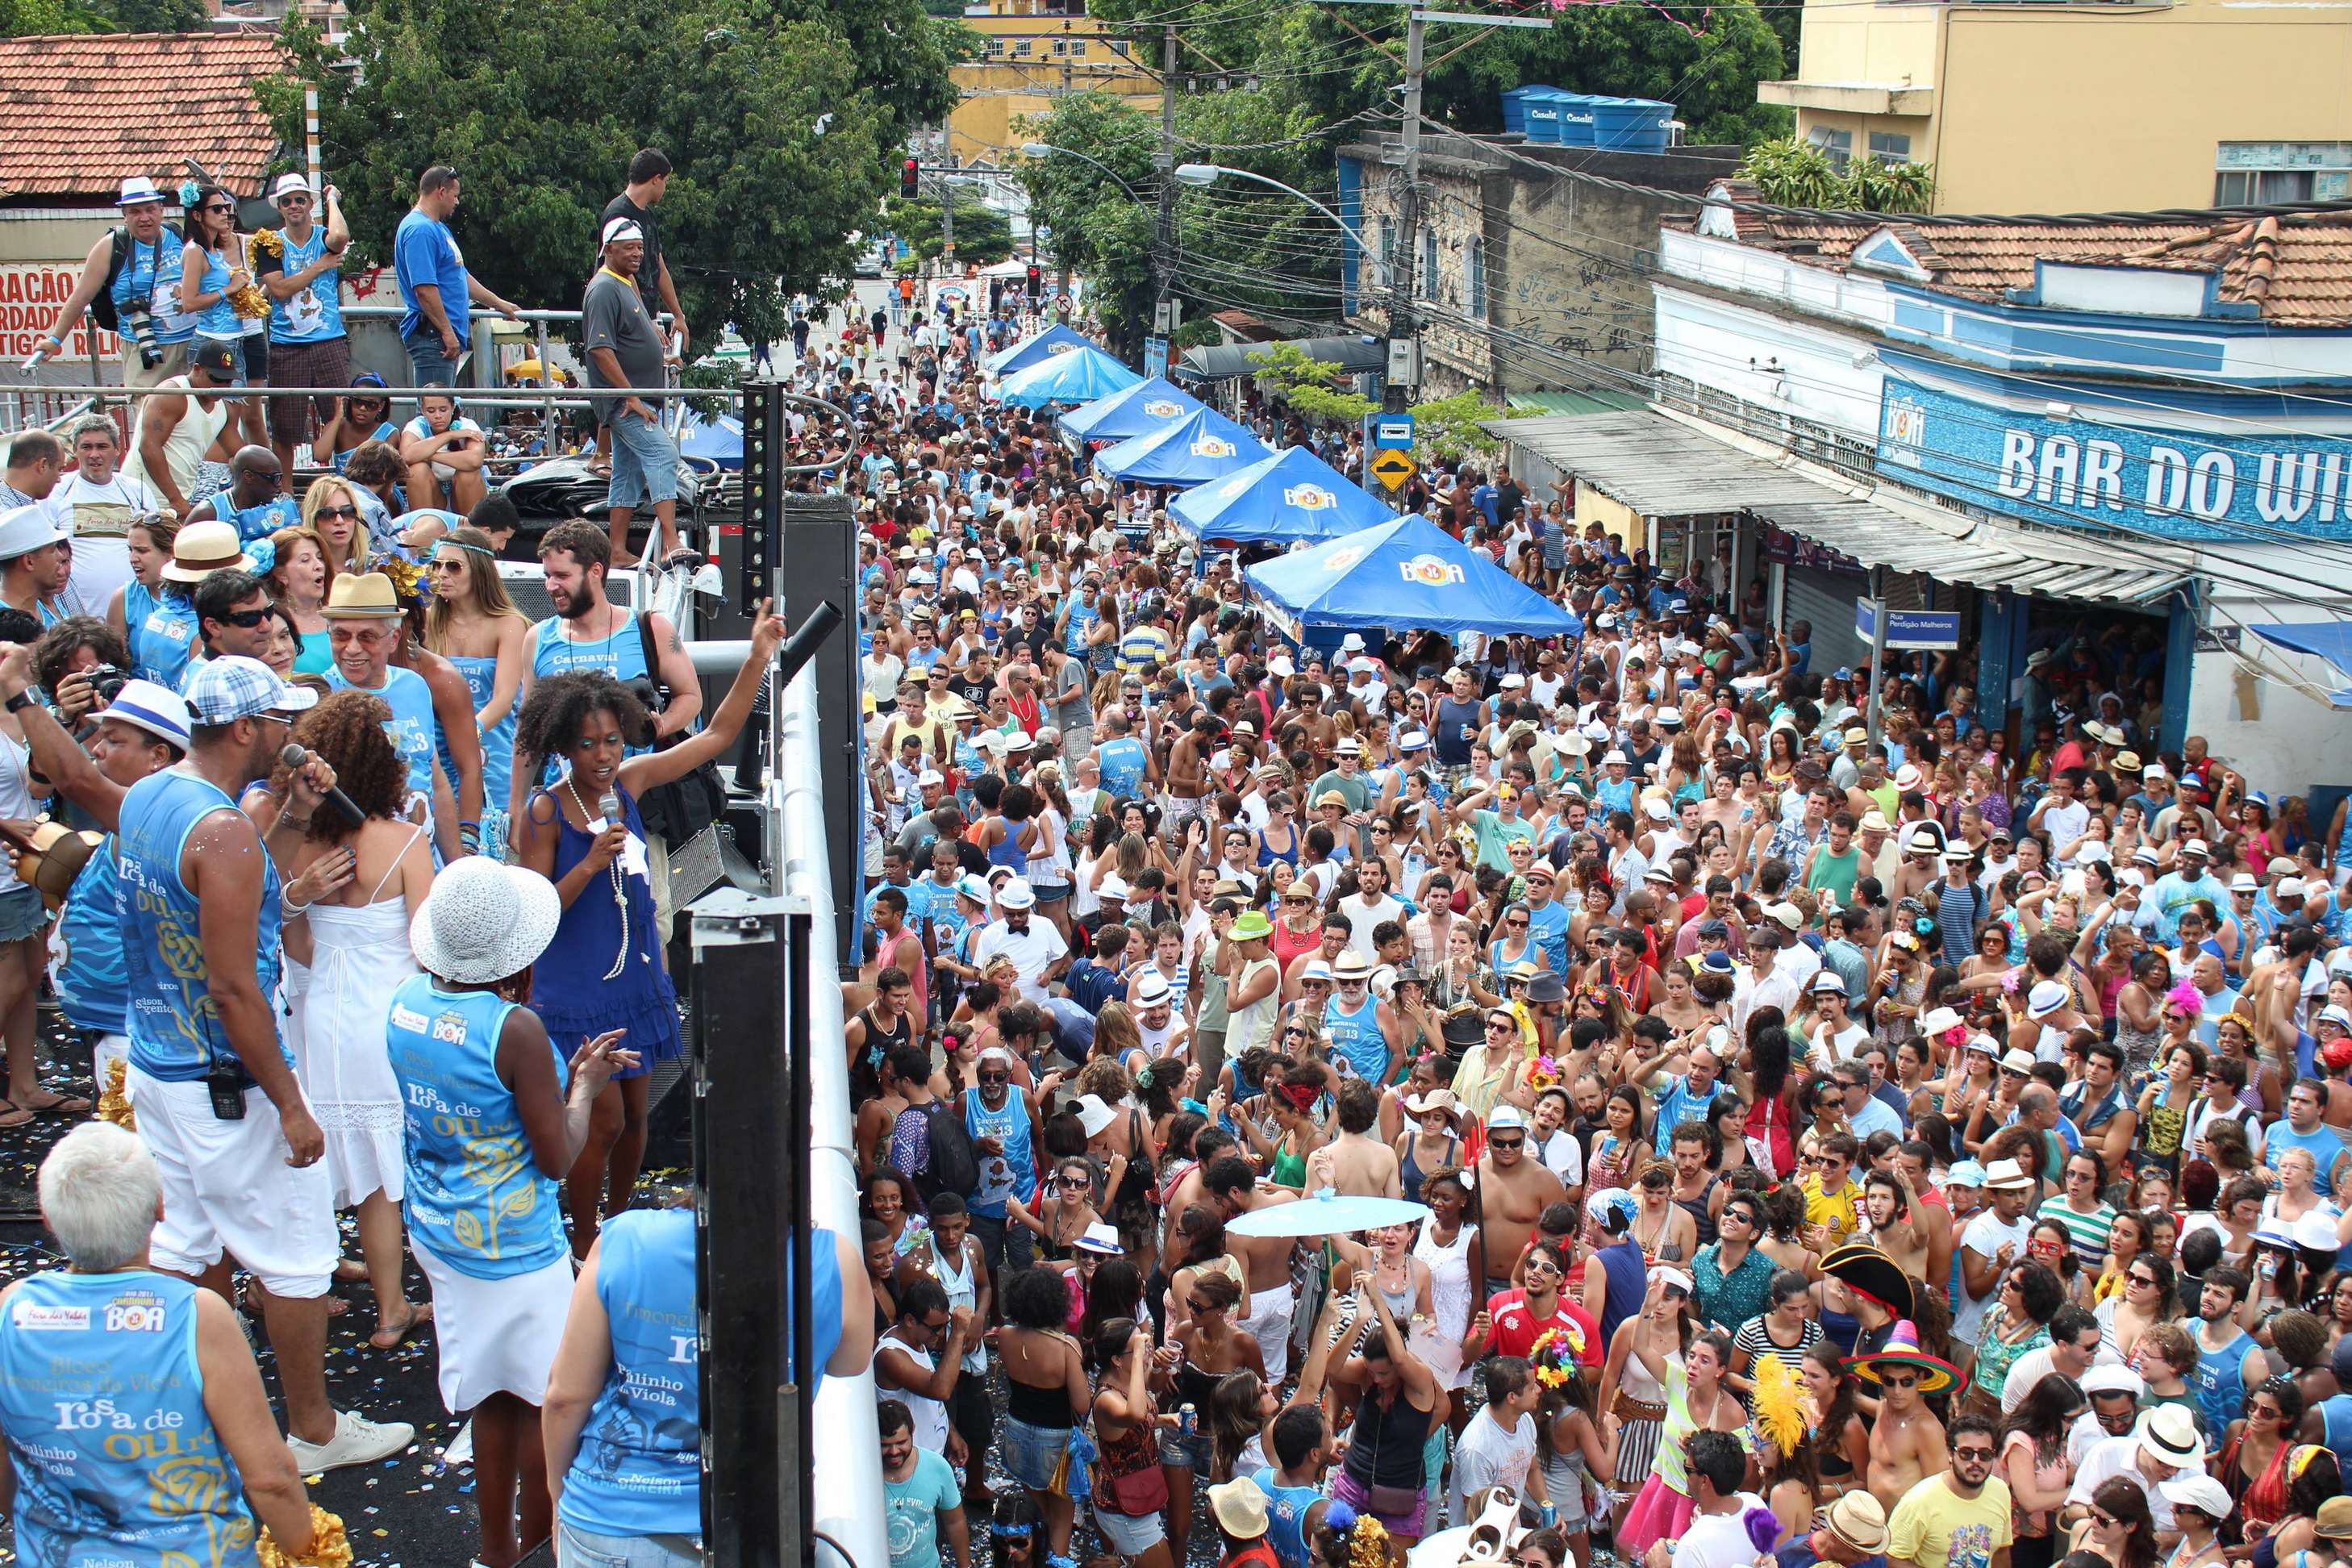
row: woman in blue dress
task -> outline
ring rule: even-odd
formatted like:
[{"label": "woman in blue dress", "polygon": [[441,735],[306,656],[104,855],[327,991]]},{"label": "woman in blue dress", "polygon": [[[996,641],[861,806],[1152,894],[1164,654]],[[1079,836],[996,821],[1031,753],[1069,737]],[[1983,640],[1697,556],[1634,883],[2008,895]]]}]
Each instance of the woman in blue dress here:
[{"label": "woman in blue dress", "polygon": [[496,569],[497,555],[488,534],[469,525],[457,527],[436,542],[429,569],[435,594],[426,614],[425,646],[448,660],[467,684],[482,745],[483,806],[478,836],[479,852],[503,860],[508,855],[508,811],[519,694],[524,666],[524,647],[531,623],[512,603]]},{"label": "woman in blue dress", "polygon": [[784,626],[763,605],[754,622],[751,653],[707,729],[666,749],[628,755],[628,740],[651,729],[646,710],[626,687],[600,671],[575,671],[538,680],[518,721],[514,765],[520,777],[540,778],[550,760],[562,764],[555,784],[530,795],[516,829],[517,862],[552,879],[563,903],[562,922],[535,967],[534,1005],[560,1054],[569,1055],[588,1039],[618,1029],[638,1065],[600,1094],[589,1139],[567,1181],[575,1255],[584,1257],[603,1216],[625,1208],[643,1160],[650,1066],[683,1053],[675,994],[655,921],[639,799],[646,791],[681,777],[731,746],[745,721]]}]

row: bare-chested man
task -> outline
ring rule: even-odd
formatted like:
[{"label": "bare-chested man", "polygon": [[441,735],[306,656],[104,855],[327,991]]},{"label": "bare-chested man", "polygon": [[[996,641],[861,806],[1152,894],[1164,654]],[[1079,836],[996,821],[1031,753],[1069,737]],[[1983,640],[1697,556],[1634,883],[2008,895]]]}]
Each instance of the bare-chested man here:
[{"label": "bare-chested man", "polygon": [[[1227,1232],[1225,1250],[1241,1260],[1244,1270],[1245,1309],[1235,1323],[1256,1339],[1264,1356],[1266,1382],[1278,1386],[1286,1374],[1288,1348],[1296,1300],[1290,1276],[1290,1261],[1296,1238],[1236,1236]],[[1260,1184],[1249,1162],[1231,1152],[1213,1159],[1202,1173],[1206,1202],[1230,1222],[1241,1214],[1296,1200],[1297,1194]]]},{"label": "bare-chested man", "polygon": [[1866,1381],[1875,1380],[1882,1394],[1879,1414],[1869,1436],[1868,1489],[1889,1512],[1910,1489],[1927,1477],[1943,1472],[1948,1462],[1944,1427],[1920,1397],[1929,1385],[1948,1386],[1958,1380],[1948,1365],[1921,1353],[1909,1323],[1899,1324],[1885,1351],[1852,1362]]},{"label": "bare-chested man", "polygon": [[1362,1078],[1343,1078],[1336,1093],[1339,1135],[1307,1157],[1307,1190],[1317,1192],[1328,1187],[1343,1195],[1402,1198],[1400,1162],[1394,1150],[1374,1136],[1379,1112],[1379,1093]]},{"label": "bare-chested man", "polygon": [[1477,1163],[1475,1191],[1486,1243],[1486,1296],[1490,1297],[1510,1288],[1510,1268],[1531,1238],[1546,1205],[1566,1200],[1566,1189],[1559,1178],[1540,1161],[1529,1158],[1527,1144],[1529,1130],[1528,1117],[1516,1107],[1499,1104],[1487,1115],[1487,1151]]}]

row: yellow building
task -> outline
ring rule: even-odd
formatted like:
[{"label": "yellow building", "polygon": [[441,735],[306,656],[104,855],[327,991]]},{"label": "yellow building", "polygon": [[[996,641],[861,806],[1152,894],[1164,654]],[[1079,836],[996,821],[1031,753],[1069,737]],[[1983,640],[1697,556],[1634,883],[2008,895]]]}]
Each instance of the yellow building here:
[{"label": "yellow building", "polygon": [[1085,0],[975,0],[965,7],[964,23],[987,39],[987,56],[952,71],[961,97],[950,117],[949,151],[961,162],[1015,156],[1024,137],[1015,129],[1020,119],[1049,112],[1059,95],[1095,89],[1157,106],[1160,89],[1157,78],[1136,68],[1128,41],[1111,37],[1086,13]]},{"label": "yellow building", "polygon": [[1759,100],[1797,109],[1798,132],[1840,160],[1869,154],[1935,164],[1938,211],[2006,213],[2152,209],[2352,196],[2352,8],[2273,0],[2076,0],[2073,3],[1873,4],[1873,0],[1805,0],[1799,79],[1759,84]]}]

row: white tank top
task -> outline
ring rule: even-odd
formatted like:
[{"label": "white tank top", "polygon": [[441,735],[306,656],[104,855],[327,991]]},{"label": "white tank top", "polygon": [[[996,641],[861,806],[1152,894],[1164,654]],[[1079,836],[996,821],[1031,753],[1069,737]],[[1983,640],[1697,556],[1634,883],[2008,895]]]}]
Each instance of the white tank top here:
[{"label": "white tank top", "polygon": [[[165,379],[152,390],[158,393],[181,393],[185,398],[186,411],[164,439],[164,458],[173,483],[183,498],[192,500],[199,466],[226,422],[230,411],[226,398],[216,399],[208,410],[184,374]],[[149,489],[157,489],[156,481],[145,469],[142,435],[150,401],[142,399],[138,427],[134,427],[130,452],[121,472]]]}]

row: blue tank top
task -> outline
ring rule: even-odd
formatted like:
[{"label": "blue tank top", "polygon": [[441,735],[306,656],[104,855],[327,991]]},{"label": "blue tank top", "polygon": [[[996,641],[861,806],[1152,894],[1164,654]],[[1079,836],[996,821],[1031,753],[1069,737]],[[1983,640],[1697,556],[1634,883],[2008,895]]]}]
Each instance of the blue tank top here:
[{"label": "blue tank top", "polygon": [[300,526],[300,513],[299,504],[291,497],[278,496],[252,507],[241,509],[232,506],[227,493],[213,497],[212,505],[216,518],[236,525],[241,542],[248,543],[262,539],[281,529]]},{"label": "blue tank top", "polygon": [[562,636],[562,618],[551,616],[538,624],[533,660],[533,675],[538,679],[579,670],[599,670],[624,683],[651,673],[646,666],[643,637],[634,614],[613,636],[592,641],[569,641]]},{"label": "blue tank top", "polygon": [[412,670],[392,666],[387,668],[383,687],[358,689],[336,668],[330,668],[325,677],[333,690],[365,689],[385,700],[393,711],[385,729],[407,766],[410,791],[431,796],[438,731],[430,689],[423,677]]},{"label": "blue tank top", "polygon": [[1029,1114],[1017,1092],[1007,1091],[1004,1105],[992,1112],[982,1102],[979,1087],[965,1089],[964,1107],[967,1135],[973,1139],[994,1138],[1002,1142],[1003,1153],[980,1158],[980,1184],[970,1198],[971,1212],[994,1217],[1004,1215],[1007,1194],[1018,1195],[1026,1205],[1034,1196],[1036,1181]]},{"label": "blue tank top", "polygon": [[1612,1342],[1617,1327],[1640,1313],[1646,1290],[1645,1266],[1640,1246],[1630,1239],[1599,1249],[1591,1257],[1601,1263],[1605,1275],[1604,1304],[1600,1317],[1601,1342],[1604,1348]]},{"label": "blue tank top", "polygon": [[[215,1060],[235,1065],[239,1060],[208,994],[208,961],[201,944],[197,900],[179,874],[185,840],[201,820],[217,811],[236,811],[235,802],[207,780],[178,769],[167,769],[140,781],[126,793],[121,806],[117,851],[124,918],[124,952],[129,997],[129,1059],[141,1071],[159,1079],[186,1081],[202,1079]],[[261,895],[256,941],[257,977],[264,997],[275,999],[281,965],[279,903],[282,883],[273,862],[263,854]],[[293,1059],[280,1037],[279,1052],[289,1068]]]},{"label": "blue tank top", "polygon": [[191,599],[172,593],[160,597],[134,579],[128,586],[125,598],[125,617],[135,675],[178,691],[184,678],[198,625]]},{"label": "blue tank top", "polygon": [[[290,300],[270,299],[269,334],[274,343],[315,343],[343,336],[345,330],[340,302],[340,267],[329,267]],[[325,226],[314,222],[309,241],[299,244],[280,230],[282,277],[291,279],[320,259],[324,252]]]},{"label": "blue tank top", "polygon": [[1439,698],[1431,740],[1437,761],[1445,766],[1465,766],[1470,762],[1471,748],[1478,724],[1479,708],[1476,702],[1464,702],[1449,695]]},{"label": "blue tank top", "polygon": [[247,1510],[239,1473],[205,1412],[196,1347],[194,1284],[146,1270],[83,1274],[59,1270],[31,1276],[17,1286],[0,1313],[0,1424],[17,1478],[16,1548],[21,1563],[64,1565],[203,1563],[216,1568],[252,1568],[257,1525]]},{"label": "blue tank top", "polygon": [[395,444],[400,426],[389,419],[380,422],[377,427],[353,447],[335,454],[331,459],[333,470],[339,475],[344,472],[352,451],[370,439]]},{"label": "blue tank top", "polygon": [[160,345],[185,342],[194,334],[194,319],[180,313],[179,286],[183,273],[184,237],[178,229],[165,225],[154,245],[136,241],[125,229],[117,243],[124,252],[123,266],[115,278],[111,291],[120,315],[125,321],[141,304],[150,310],[156,341]]},{"label": "blue tank top", "polygon": [[1131,799],[1136,797],[1147,771],[1148,754],[1141,742],[1131,735],[1124,735],[1102,742],[1097,747],[1101,784],[1114,798]]},{"label": "blue tank top", "polygon": [[2256,1342],[2241,1329],[2227,1346],[2219,1351],[2209,1351],[2199,1342],[2199,1357],[2188,1379],[2196,1394],[2202,1429],[2210,1444],[2221,1442],[2230,1423],[2244,1412],[2245,1394],[2242,1373],[2245,1354]]},{"label": "blue tank top", "polygon": [[1099,619],[1099,616],[1091,606],[1080,602],[1072,605],[1066,624],[1064,647],[1066,653],[1074,658],[1084,659],[1087,654],[1087,636]]},{"label": "blue tank top", "polygon": [[992,867],[1001,866],[1008,868],[1017,875],[1024,874],[1028,859],[1017,844],[1018,825],[1010,820],[1000,818],[1004,830],[1003,837],[987,847],[986,858]]},{"label": "blue tank top", "polygon": [[600,1234],[596,1289],[608,1319],[613,1364],[583,1426],[577,1454],[564,1479],[560,1518],[582,1531],[624,1537],[700,1533],[698,1340],[694,1219],[690,1209],[629,1210],[607,1221]]},{"label": "blue tank top", "polygon": [[[233,340],[242,335],[242,322],[225,296],[200,310],[195,318],[195,329],[199,334],[213,340]],[[202,292],[218,294],[226,290],[232,269],[225,253],[218,251],[203,251],[205,265],[199,286]]]},{"label": "blue tank top", "polygon": [[1266,1465],[1250,1477],[1251,1480],[1266,1497],[1269,1526],[1265,1540],[1283,1568],[1307,1568],[1311,1554],[1304,1531],[1310,1509],[1326,1496],[1320,1488],[1312,1486],[1287,1486],[1280,1483],[1276,1468]]},{"label": "blue tank top", "polygon": [[[392,996],[386,1031],[390,1065],[402,1088],[404,1139],[405,1205],[411,1238],[463,1274],[476,1279],[504,1279],[546,1268],[566,1253],[559,1184],[538,1171],[510,1089],[497,1077],[496,1058],[500,1032],[514,1005],[488,992],[445,992],[422,973],[404,982]],[[555,1054],[559,1089],[569,1079],[565,1058]]]},{"label": "blue tank top", "polygon": [[1362,1006],[1351,1015],[1342,1009],[1336,995],[1327,1003],[1323,1026],[1335,1052],[1345,1058],[1358,1077],[1377,1087],[1385,1082],[1391,1055],[1388,1042],[1380,1024],[1377,999],[1368,995]]},{"label": "blue tank top", "polygon": [[59,918],[58,942],[63,955],[57,973],[58,997],[67,1016],[76,1027],[116,1036],[126,1033],[129,997],[115,837],[110,834],[77,876]]},{"label": "blue tank top", "polygon": [[[496,726],[481,734],[484,809],[504,811],[509,785],[519,702],[514,702]],[[465,680],[477,714],[488,704],[496,685],[497,658],[444,655]],[[445,769],[453,782],[458,776],[444,739],[440,748]]]}]

